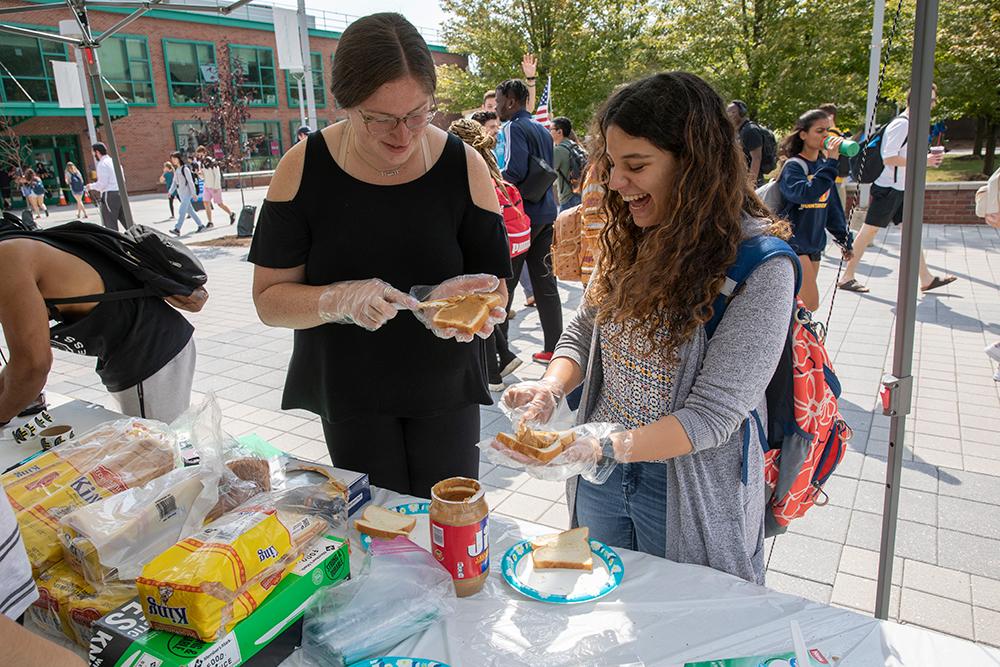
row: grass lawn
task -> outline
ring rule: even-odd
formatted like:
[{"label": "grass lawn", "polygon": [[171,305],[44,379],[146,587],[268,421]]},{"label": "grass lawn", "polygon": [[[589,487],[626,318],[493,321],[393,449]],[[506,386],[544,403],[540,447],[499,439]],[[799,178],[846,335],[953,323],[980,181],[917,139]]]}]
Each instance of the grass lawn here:
[{"label": "grass lawn", "polygon": [[[938,168],[927,168],[927,182],[966,181],[984,180],[988,177],[983,174],[983,158],[978,158],[968,155],[954,157],[946,154],[942,165]],[[1000,157],[995,161],[995,165],[1000,165]]]}]

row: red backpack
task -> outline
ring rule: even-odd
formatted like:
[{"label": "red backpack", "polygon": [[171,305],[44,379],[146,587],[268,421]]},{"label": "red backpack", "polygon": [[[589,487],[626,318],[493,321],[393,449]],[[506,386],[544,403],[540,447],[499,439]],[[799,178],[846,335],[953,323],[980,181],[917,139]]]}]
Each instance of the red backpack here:
[{"label": "red backpack", "polygon": [[511,184],[504,182],[495,186],[508,236],[510,247],[510,256],[515,257],[527,251],[530,246],[531,231],[530,226],[530,217],[525,213],[521,196],[517,188]]},{"label": "red backpack", "polygon": [[[744,429],[742,482],[749,480],[747,467],[752,418],[764,449],[764,478],[769,491],[766,502],[765,537],[784,533],[792,520],[801,517],[814,505],[824,506],[828,499],[822,488],[842,459],[852,432],[839,413],[838,402],[841,388],[824,345],[825,331],[821,323],[814,322],[808,309],[797,296],[794,311],[782,356],[766,390],[768,424],[766,430],[756,410],[752,411]],[[800,269],[797,256],[784,240],[769,236],[759,236],[742,242],[735,264],[727,271],[726,286],[713,304],[713,317],[705,326],[710,338],[721,319],[727,305],[738,289],[758,265],[777,256],[788,256],[794,260],[796,267],[796,294],[801,284]]]}]

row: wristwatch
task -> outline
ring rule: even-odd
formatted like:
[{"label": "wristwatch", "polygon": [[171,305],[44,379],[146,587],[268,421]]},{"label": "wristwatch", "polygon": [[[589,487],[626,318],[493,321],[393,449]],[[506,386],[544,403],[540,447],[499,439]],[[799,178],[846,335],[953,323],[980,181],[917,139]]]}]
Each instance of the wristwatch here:
[{"label": "wristwatch", "polygon": [[615,460],[615,453],[611,437],[604,437],[600,439],[601,457],[598,462],[599,464]]}]

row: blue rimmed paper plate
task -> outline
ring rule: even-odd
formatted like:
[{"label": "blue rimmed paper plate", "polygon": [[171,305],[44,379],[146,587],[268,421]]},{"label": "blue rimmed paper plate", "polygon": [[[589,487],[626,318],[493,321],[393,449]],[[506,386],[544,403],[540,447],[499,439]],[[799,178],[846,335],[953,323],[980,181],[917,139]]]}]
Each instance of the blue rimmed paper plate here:
[{"label": "blue rimmed paper plate", "polygon": [[535,570],[531,555],[532,549],[531,540],[524,540],[511,547],[504,555],[501,562],[501,573],[507,584],[525,596],[538,601],[560,604],[582,603],[598,599],[608,594],[621,584],[624,572],[622,560],[614,550],[599,541],[589,540],[593,558],[593,570],[589,572],[581,570],[561,569]]},{"label": "blue rimmed paper plate", "polygon": [[355,663],[348,667],[450,667],[442,662],[427,659],[393,656],[384,656]]},{"label": "blue rimmed paper plate", "polygon": [[[430,537],[429,512],[430,502],[412,502],[385,508],[405,515],[410,515],[416,517],[416,524],[410,535],[410,540],[425,550],[430,551]],[[368,551],[372,538],[366,534],[360,533],[360,540],[363,550]],[[361,517],[355,514],[355,518]]]}]

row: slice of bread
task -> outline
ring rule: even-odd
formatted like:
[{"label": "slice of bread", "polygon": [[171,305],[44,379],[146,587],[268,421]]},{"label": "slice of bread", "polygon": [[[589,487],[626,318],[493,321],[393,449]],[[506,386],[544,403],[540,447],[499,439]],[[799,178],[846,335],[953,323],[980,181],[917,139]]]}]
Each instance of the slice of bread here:
[{"label": "slice of bread", "polygon": [[559,533],[535,538],[531,542],[533,550],[531,555],[535,569],[575,569],[593,571],[593,560],[589,542],[589,528],[581,527]]},{"label": "slice of bread", "polygon": [[547,463],[555,458],[568,446],[577,439],[574,431],[568,431],[564,433],[532,430],[521,424],[514,436],[504,433],[498,433],[496,437],[499,442],[508,448],[537,460],[542,463]]},{"label": "slice of bread", "polygon": [[476,334],[486,323],[491,309],[503,305],[502,297],[496,293],[481,294],[477,293],[452,300],[435,314],[433,318],[434,325],[439,328],[453,328],[467,335]]},{"label": "slice of bread", "polygon": [[372,537],[391,539],[398,536],[408,536],[415,526],[416,522],[415,517],[402,514],[374,505],[369,505],[364,511],[361,519],[355,520],[355,526],[358,531],[367,534]]}]

